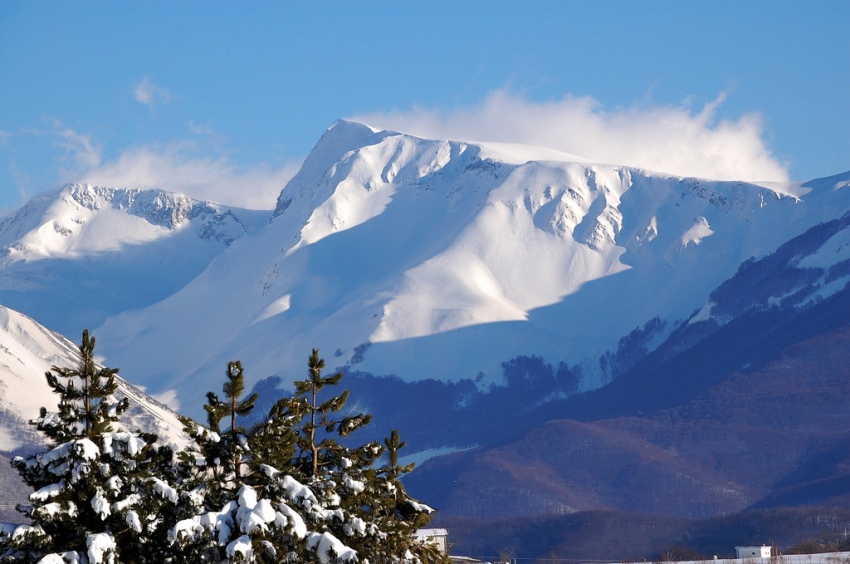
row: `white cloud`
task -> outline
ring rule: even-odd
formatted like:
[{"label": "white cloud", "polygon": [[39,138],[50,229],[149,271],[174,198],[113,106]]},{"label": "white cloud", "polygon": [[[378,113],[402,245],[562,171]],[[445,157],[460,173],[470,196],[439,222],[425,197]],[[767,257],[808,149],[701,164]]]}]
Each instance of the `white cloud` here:
[{"label": "white cloud", "polygon": [[72,168],[81,169],[86,169],[96,166],[100,163],[102,150],[99,144],[90,136],[83,134],[63,125],[60,121],[54,119],[55,132],[56,136],[55,143],[62,148],[75,164]]},{"label": "white cloud", "polygon": [[223,204],[252,209],[273,209],[280,191],[300,166],[300,162],[290,162],[277,166],[260,163],[247,166],[234,163],[223,146],[224,138],[218,135],[210,128],[200,128],[190,123],[190,130],[199,137],[163,145],[142,145],[125,150],[112,160],[104,160],[101,146],[95,139],[65,126],[59,120],[53,120],[55,128],[53,132],[54,143],[64,150],[66,164],[60,174],[62,182],[79,182],[109,187],[152,188],[181,193],[197,199],[214,201]]},{"label": "white cloud", "polygon": [[[107,156],[102,144],[93,136],[76,130],[55,118],[47,117],[50,128],[22,130],[13,134],[0,130],[0,151],[8,164],[9,178],[18,193],[18,202],[11,203],[11,193],[0,194],[0,217],[19,206],[34,194],[59,184],[78,182],[110,187],[155,188],[185,194],[191,197],[249,209],[273,209],[280,191],[300,167],[300,160],[248,163],[235,159],[242,154],[226,147],[226,139],[211,128],[189,123],[189,138],[168,144],[154,143],[132,147],[114,156]],[[13,156],[24,151],[48,155],[54,166],[24,167]]]},{"label": "white cloud", "polygon": [[251,209],[272,209],[282,188],[297,171],[301,163],[288,163],[276,168],[263,163],[249,167],[235,165],[226,155],[218,154],[212,156],[195,154],[192,143],[185,142],[172,144],[163,148],[147,146],[136,147],[123,152],[115,160],[93,167],[72,181],[111,187],[153,188],[182,193],[194,198]]},{"label": "white cloud", "polygon": [[[158,401],[166,405],[174,411],[179,411],[181,407],[179,399],[176,390],[167,390],[159,394],[154,394],[152,397]],[[141,388],[138,384],[134,383],[133,386]]]},{"label": "white cloud", "polygon": [[151,81],[148,77],[144,77],[139,84],[135,86],[133,91],[135,100],[150,107],[154,107],[159,102],[169,102],[173,97],[170,91],[163,87],[158,86]]},{"label": "white cloud", "polygon": [[568,96],[552,102],[533,102],[501,89],[493,92],[480,104],[451,110],[416,108],[411,110],[367,114],[351,118],[380,128],[396,130],[428,138],[508,142],[542,146],[578,155],[596,162],[625,165],[678,175],[728,180],[788,181],[787,168],[772,155],[763,138],[764,129],[760,114],[750,112],[736,120],[716,119],[717,110],[726,97],[722,94],[695,114],[688,106],[640,106],[607,110],[593,98]]}]

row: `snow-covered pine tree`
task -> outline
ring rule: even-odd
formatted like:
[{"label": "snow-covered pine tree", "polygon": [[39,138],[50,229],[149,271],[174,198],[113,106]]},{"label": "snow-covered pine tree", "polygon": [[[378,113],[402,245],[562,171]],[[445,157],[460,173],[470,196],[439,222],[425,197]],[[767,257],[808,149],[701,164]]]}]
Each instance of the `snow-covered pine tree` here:
[{"label": "snow-covered pine tree", "polygon": [[359,413],[342,414],[349,396],[348,390],[326,399],[319,397],[323,389],[340,384],[342,373],[327,377],[321,375],[326,364],[314,348],[308,362],[308,379],[295,382],[296,396],[289,401],[293,418],[302,417],[295,426],[300,435],[298,456],[293,464],[303,475],[309,470],[308,483],[313,491],[332,508],[338,508],[342,517],[325,523],[324,530],[333,535],[355,551],[359,559],[374,562],[419,562],[423,555],[425,561],[440,562],[440,556],[417,542],[414,535],[416,529],[429,522],[433,509],[410,498],[401,485],[400,478],[413,466],[399,466],[398,450],[404,446],[395,431],[385,442],[392,451],[388,453],[393,459],[389,466],[376,470],[375,465],[385,450],[378,442],[371,442],[353,448],[338,440],[349,437],[356,430],[370,423],[372,416]]},{"label": "snow-covered pine tree", "polygon": [[[348,391],[321,402],[318,393],[325,387],[339,384],[342,374],[324,378],[321,373],[325,363],[314,349],[308,362],[308,380],[296,382],[296,397],[280,399],[271,410],[268,417],[248,433],[242,474],[237,478],[232,470],[227,475],[232,484],[230,497],[223,500],[202,484],[193,491],[203,501],[195,515],[177,523],[170,534],[175,550],[194,561],[225,559],[235,562],[278,562],[363,563],[420,562],[412,535],[414,524],[420,522],[407,513],[395,519],[393,511],[404,504],[392,481],[403,473],[396,459],[389,469],[374,470],[374,466],[383,450],[376,441],[352,449],[339,443],[334,437],[344,437],[369,422],[369,417],[361,414],[338,416],[348,397]],[[220,464],[210,458],[222,440],[219,433],[196,424],[187,427],[203,446],[181,458],[197,474],[207,463]],[[426,519],[431,508],[418,504],[418,515]],[[208,395],[210,408],[221,404]],[[390,526],[386,532],[380,528],[385,524]],[[219,413],[208,408],[208,413]]]},{"label": "snow-covered pine tree", "polygon": [[112,430],[128,403],[115,397],[117,369],[97,367],[93,355],[95,341],[85,330],[83,336],[77,369],[54,367],[46,375],[48,383],[59,396],[59,411],[53,413],[42,407],[39,417],[31,422],[50,440],[50,448],[44,452],[13,460],[13,465],[35,491],[30,497],[30,504],[19,508],[31,521],[30,525],[0,527],[0,560],[33,562],[41,558],[46,562],[76,561],[93,563],[119,561],[127,562],[166,561],[161,549],[166,546],[167,518],[177,500],[177,491],[168,483],[172,473],[170,448],[155,446],[156,435]]},{"label": "snow-covered pine tree", "polygon": [[[244,392],[244,370],[240,361],[230,361],[227,366],[226,379],[223,388],[225,399],[221,400],[213,391],[207,392],[207,402],[203,407],[207,413],[208,427],[200,426],[190,418],[181,417],[184,427],[184,431],[194,439],[195,444],[179,455],[182,461],[181,469],[184,473],[184,482],[191,487],[202,486],[207,503],[218,503],[232,496],[239,489],[242,470],[247,454],[247,435],[244,427],[237,425],[237,416],[243,417],[251,413],[257,397],[256,393],[246,398],[241,397]],[[228,419],[229,425],[226,431],[221,431],[220,424],[223,419]]]},{"label": "snow-covered pine tree", "polygon": [[[344,520],[343,512],[338,508],[338,496],[332,496],[330,505],[302,481],[310,472],[295,453],[300,436],[295,426],[306,414],[303,404],[288,398],[277,402],[264,422],[255,426],[247,436],[236,424],[236,415],[246,416],[254,404],[254,396],[243,401],[239,397],[244,390],[241,366],[230,362],[225,385],[226,401],[211,392],[207,395],[208,428],[184,418],[186,429],[198,445],[181,454],[181,472],[185,477],[184,484],[199,503],[195,516],[177,522],[169,535],[173,545],[180,554],[193,560],[228,560],[236,562],[302,562],[317,558],[322,562],[356,561],[356,553],[326,531],[328,522]],[[225,431],[220,430],[220,421],[229,415],[231,427]],[[280,470],[271,464],[280,464]]]},{"label": "snow-covered pine tree", "polygon": [[[178,471],[185,500],[193,507],[192,511],[169,531],[169,541],[175,554],[179,555],[182,561],[217,562],[227,558],[223,552],[239,529],[234,530],[235,516],[231,515],[234,501],[241,491],[248,452],[248,437],[245,429],[237,424],[237,416],[244,417],[253,410],[257,394],[244,398],[244,370],[240,361],[232,361],[228,363],[223,386],[224,401],[213,391],[207,392],[207,403],[203,406],[207,414],[208,427],[203,426],[187,417],[181,417],[185,431],[193,440],[193,444],[179,454],[180,462]],[[221,428],[222,419],[228,421],[229,427],[223,432]]]},{"label": "snow-covered pine tree", "polygon": [[52,370],[45,374],[48,384],[60,397],[57,413],[48,415],[46,408],[42,407],[40,417],[36,421],[37,428],[54,442],[61,442],[67,439],[81,436],[90,437],[108,431],[111,426],[128,407],[128,400],[115,401],[113,395],[119,386],[115,380],[118,369],[97,366],[94,360],[95,339],[87,330],[83,331],[81,344],[79,348],[79,360],[77,368],[70,368],[53,366]]},{"label": "snow-covered pine tree", "polygon": [[321,398],[324,389],[338,386],[344,374],[321,375],[326,363],[314,348],[309,356],[307,379],[294,382],[295,396],[289,400],[289,409],[298,433],[297,450],[292,466],[326,507],[339,511],[340,517],[323,523],[322,530],[342,541],[351,549],[370,540],[372,545],[382,537],[381,531],[371,523],[363,509],[371,504],[366,485],[374,478],[375,472],[372,467],[383,452],[378,442],[371,442],[355,448],[344,445],[338,440],[348,437],[356,430],[370,423],[372,415],[357,413],[341,415],[349,396],[348,389],[327,398]]}]

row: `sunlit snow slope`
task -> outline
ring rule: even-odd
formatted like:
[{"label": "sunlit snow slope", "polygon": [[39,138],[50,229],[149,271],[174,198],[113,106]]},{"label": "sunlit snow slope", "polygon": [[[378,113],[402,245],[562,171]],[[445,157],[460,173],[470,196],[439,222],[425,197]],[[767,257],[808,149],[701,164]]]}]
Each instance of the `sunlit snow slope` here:
[{"label": "sunlit snow slope", "polygon": [[[57,410],[58,397],[46,383],[45,373],[54,366],[69,367],[78,366],[79,348],[60,335],[45,328],[30,318],[13,310],[0,306],[0,450],[12,450],[22,446],[28,447],[40,443],[42,439],[27,422],[37,417],[42,406],[53,412]],[[129,431],[140,429],[158,434],[163,442],[182,446],[185,440],[182,436],[182,426],[174,412],[148,397],[119,377],[118,396],[129,397],[131,407],[122,417],[122,423]]]},{"label": "sunlit snow slope", "polygon": [[676,177],[618,166],[586,163],[573,156],[537,148],[427,140],[340,120],[325,133],[300,170],[281,192],[270,225],[234,241],[202,274],[159,304],[110,317],[98,332],[110,364],[124,368],[153,392],[175,391],[186,412],[198,415],[205,391],[220,388],[227,360],[242,359],[249,383],[274,374],[288,381],[303,377],[310,347],[319,347],[331,367],[348,365],[377,374],[395,374],[406,380],[475,378],[483,386],[501,381],[500,363],[518,355],[539,355],[554,363],[581,365],[584,389],[599,387],[609,378],[598,359],[625,335],[658,316],[658,341],[705,304],[708,294],[749,258],[763,256],[791,237],[850,208],[850,193],[845,176],[809,185],[762,186]]}]

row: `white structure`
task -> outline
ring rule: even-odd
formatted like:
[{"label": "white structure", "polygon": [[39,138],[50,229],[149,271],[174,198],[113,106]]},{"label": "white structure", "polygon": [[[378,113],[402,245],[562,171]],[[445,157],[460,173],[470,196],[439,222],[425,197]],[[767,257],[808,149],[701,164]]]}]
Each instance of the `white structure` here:
[{"label": "white structure", "polygon": [[761,546],[735,546],[736,554],[736,558],[740,559],[753,558],[771,558],[771,547],[763,545]]},{"label": "white structure", "polygon": [[419,540],[436,546],[441,554],[448,554],[448,529],[436,528],[431,529],[418,529],[415,534],[415,537]]}]

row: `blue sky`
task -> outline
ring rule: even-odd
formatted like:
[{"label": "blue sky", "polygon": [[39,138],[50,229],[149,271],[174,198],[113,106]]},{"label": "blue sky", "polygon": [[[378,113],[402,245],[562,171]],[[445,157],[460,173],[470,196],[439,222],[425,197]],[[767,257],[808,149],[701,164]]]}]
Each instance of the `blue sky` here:
[{"label": "blue sky", "polygon": [[0,211],[9,212],[36,194],[70,181],[170,189],[233,204],[270,209],[278,192],[327,127],[339,118],[359,119],[374,125],[431,137],[528,143],[549,146],[602,162],[631,165],[685,175],[774,180],[805,180],[850,170],[850,60],[850,2],[612,1],[260,2],[50,2],[0,2]]}]

